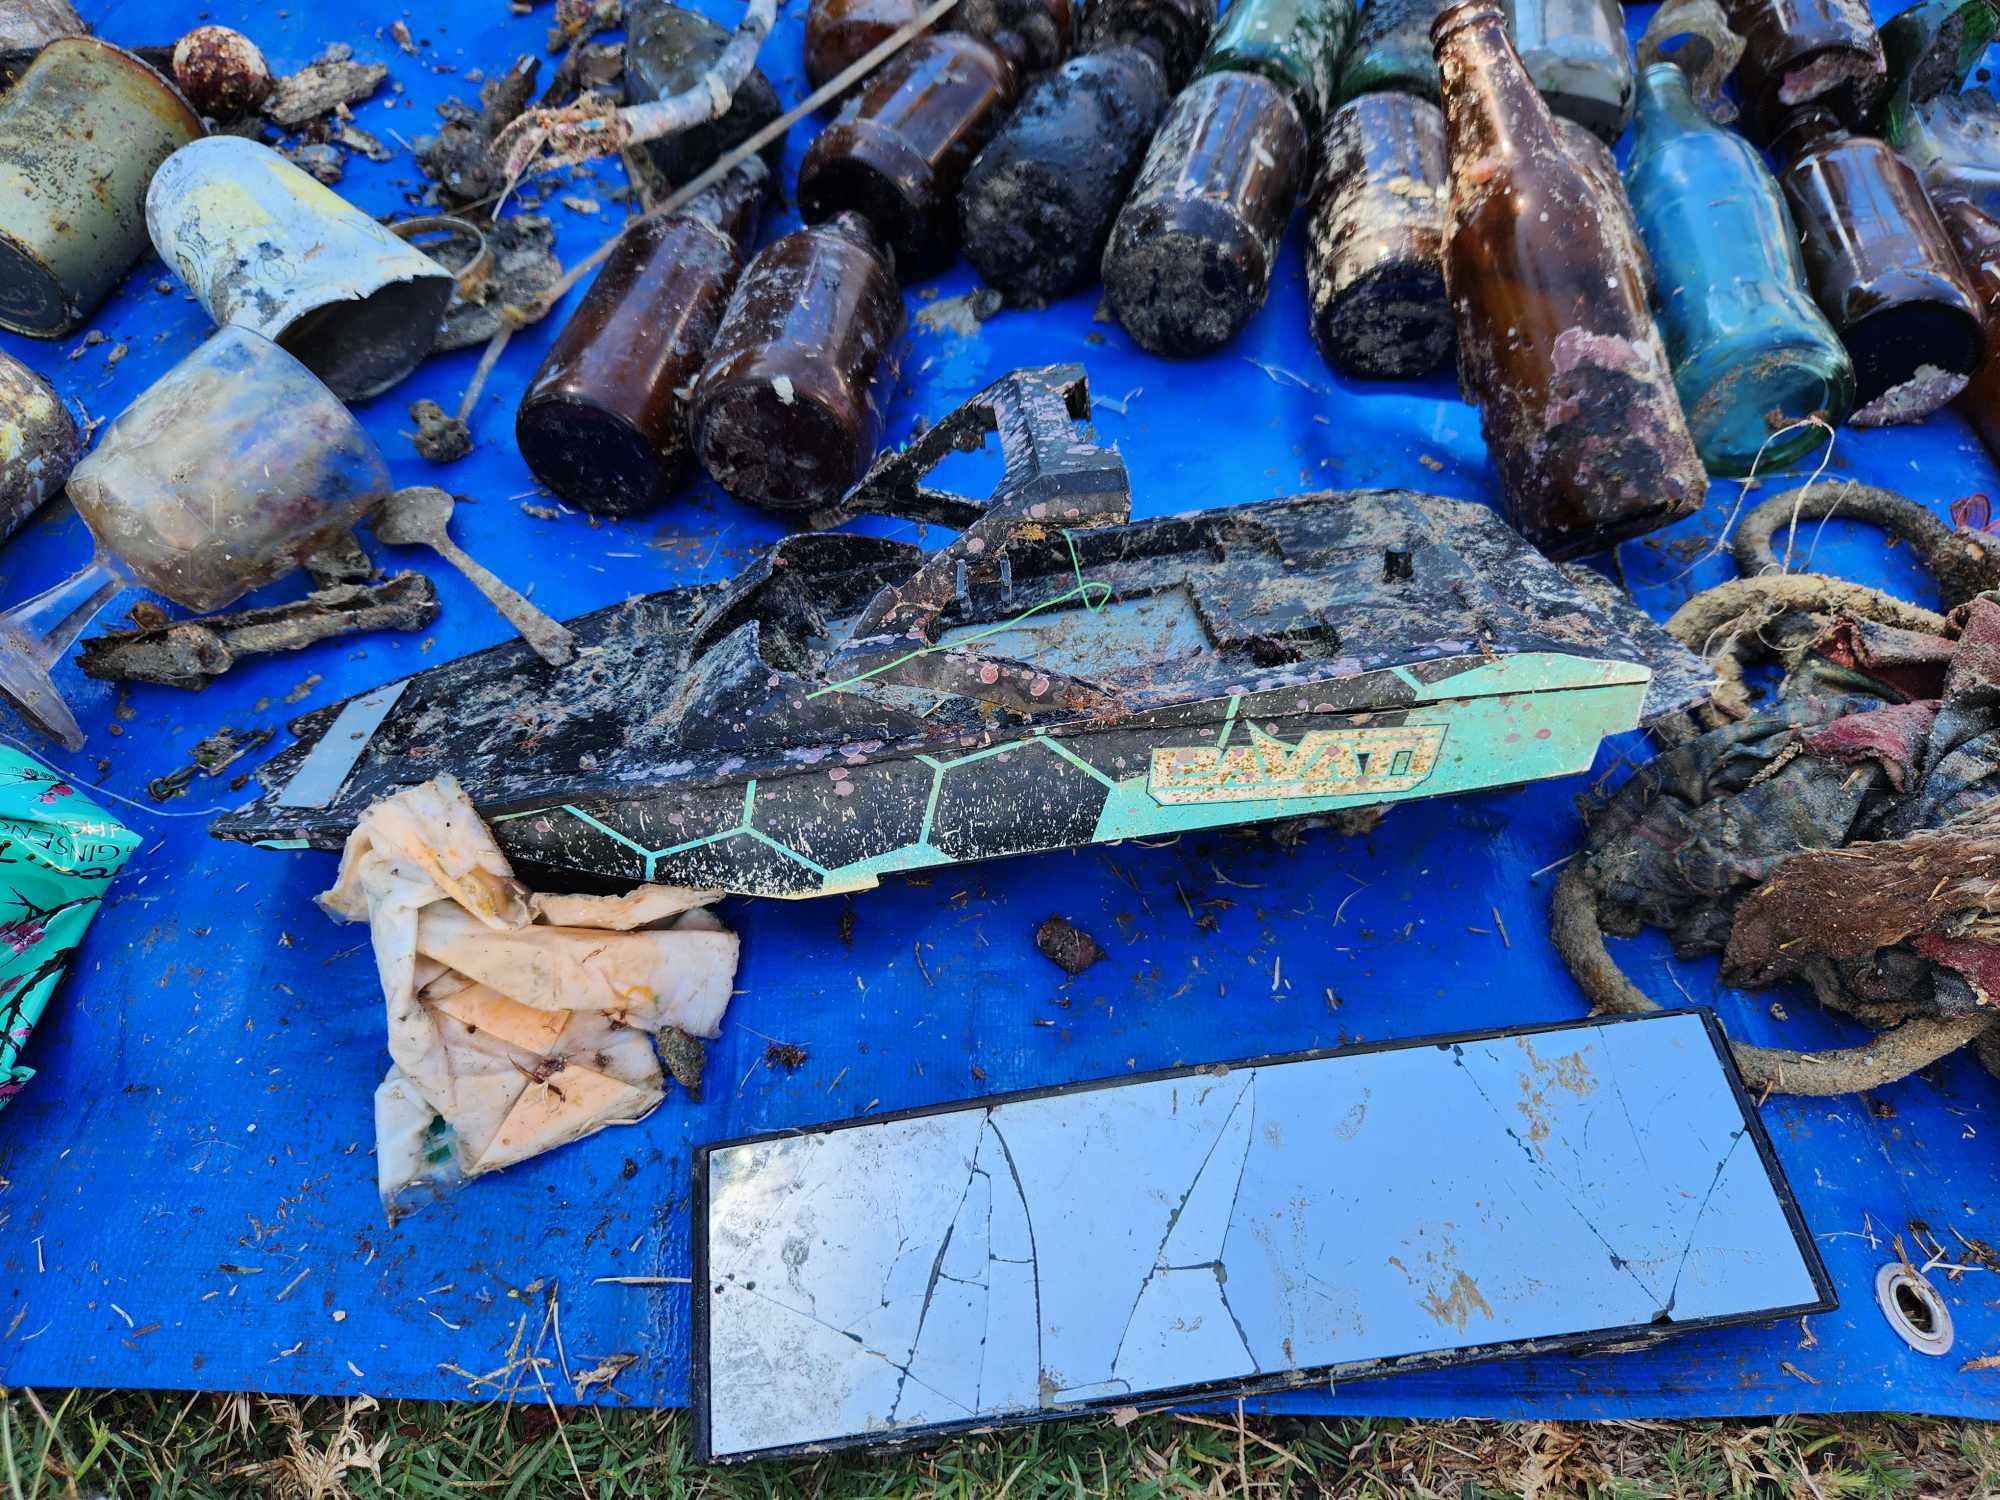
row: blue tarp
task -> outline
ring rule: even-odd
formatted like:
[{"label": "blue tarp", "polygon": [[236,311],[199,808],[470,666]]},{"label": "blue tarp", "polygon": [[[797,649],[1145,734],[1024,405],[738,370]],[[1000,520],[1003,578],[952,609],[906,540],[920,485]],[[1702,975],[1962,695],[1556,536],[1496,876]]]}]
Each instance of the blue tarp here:
[{"label": "blue tarp", "polygon": [[[641,1404],[681,1403],[688,1390],[688,1289],[595,1278],[687,1276],[690,1146],[746,1133],[1171,1065],[1577,1017],[1585,1006],[1545,937],[1552,866],[1577,844],[1580,780],[1400,808],[1369,838],[1212,835],[942,870],[848,899],[727,902],[721,914],[745,939],[740,985],[698,1105],[676,1091],[653,1117],[510,1170],[389,1229],[374,1195],[371,1094],[386,1065],[382,1006],[362,929],[334,927],[312,904],[334,861],[212,842],[205,817],[241,795],[206,777],[162,808],[145,791],[216,727],[278,727],[295,714],[506,638],[506,626],[454,572],[370,540],[378,560],[435,575],[444,612],[427,634],[369,636],[243,666],[198,695],[142,686],[122,697],[65,667],[60,679],[91,737],[82,755],[53,757],[145,834],[25,1058],[40,1073],[0,1120],[0,1382],[466,1397],[491,1393],[464,1378],[503,1367],[522,1318],[534,1343],[553,1286],[569,1369],[631,1353],[617,1392]],[[1841,1311],[1783,1327],[1690,1337],[1641,1354],[1510,1363],[1343,1385],[1262,1403],[1284,1411],[1575,1417],[1885,1408],[2000,1416],[2000,1374],[1960,1372],[1961,1359],[2000,1351],[2000,1299],[1992,1271],[1934,1272],[1957,1323],[1958,1349],[1932,1360],[1898,1342],[1873,1303],[1872,1281],[1898,1233],[1997,1240],[1995,1082],[1961,1057],[1865,1100],[1770,1099],[1763,1114],[1841,1295]],[[1146,357],[1082,294],[1041,313],[1006,312],[970,336],[922,325],[924,309],[974,285],[963,267],[916,289],[892,436],[1020,365],[1081,360],[1097,397],[1098,430],[1128,461],[1140,515],[1315,489],[1395,484],[1490,501],[1495,489],[1474,416],[1445,381],[1363,387],[1330,374],[1310,345],[1296,232],[1265,310],[1230,348],[1192,364]],[[561,318],[516,338],[474,416],[475,454],[442,475],[410,449],[406,403],[424,396],[454,407],[477,354],[452,354],[359,411],[403,483],[442,482],[463,495],[456,535],[560,618],[673,584],[726,577],[781,527],[706,485],[653,517],[626,523],[526,515],[535,488],[510,439],[514,404]],[[131,44],[169,43],[198,17],[244,28],[284,73],[342,41],[392,75],[356,122],[394,146],[434,127],[434,105],[543,46],[550,10],[511,20],[495,0],[437,0],[418,11],[197,0],[131,0],[85,7],[101,34]],[[206,318],[160,263],[148,260],[91,323],[108,342],[2,340],[96,419],[112,416],[207,334]],[[1828,472],[1900,488],[1936,505],[1997,486],[1992,464],[1954,415],[1915,429],[1839,433]],[[1649,993],[1715,1004],[1733,1035],[1796,1047],[1856,1038],[1798,993],[1739,994],[1648,937],[1616,947]],[[1656,615],[1734,570],[1711,551],[1740,487],[1717,482],[1702,515],[1619,552],[1621,574]],[[90,538],[66,507],[53,508],[0,550],[0,602],[15,603],[85,562]],[[547,195],[565,262],[588,253],[621,217],[610,165]],[[1817,542],[1816,564],[1932,601],[1929,583],[1877,537],[1833,524]],[[1067,987],[1030,938],[1052,910],[1098,935],[1110,958]],[[405,210],[422,181],[403,153],[384,165],[351,158],[341,190],[375,213]],[[802,0],[788,0],[765,60],[784,98],[802,98]],[[797,1044],[810,1059],[794,1073],[763,1061],[770,1038]],[[1650,752],[1636,735],[1605,746],[1599,771]],[[386,31],[402,15],[419,41],[410,58]],[[296,597],[299,578],[258,597]]]}]

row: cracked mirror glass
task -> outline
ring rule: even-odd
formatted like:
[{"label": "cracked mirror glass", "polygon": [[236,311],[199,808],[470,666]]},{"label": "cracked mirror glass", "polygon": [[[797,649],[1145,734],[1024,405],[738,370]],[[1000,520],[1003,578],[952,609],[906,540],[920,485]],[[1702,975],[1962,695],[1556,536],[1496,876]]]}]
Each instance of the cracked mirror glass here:
[{"label": "cracked mirror glass", "polygon": [[707,1453],[724,1459],[1141,1402],[1171,1393],[1273,1389],[1400,1362],[1501,1356],[1525,1340],[1627,1345],[1684,1328],[1814,1311],[1832,1304],[1755,1117],[1748,1116],[1705,1017],[1684,1012],[1109,1082],[711,1148],[705,1155],[696,1361]]}]

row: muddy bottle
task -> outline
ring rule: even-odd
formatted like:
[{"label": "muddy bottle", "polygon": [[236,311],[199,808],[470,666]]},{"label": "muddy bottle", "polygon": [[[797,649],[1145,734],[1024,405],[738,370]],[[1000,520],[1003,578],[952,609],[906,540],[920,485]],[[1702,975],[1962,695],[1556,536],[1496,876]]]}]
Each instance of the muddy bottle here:
[{"label": "muddy bottle", "polygon": [[1848,134],[1829,110],[1817,107],[1799,112],[1776,146],[1789,163],[1779,178],[1800,235],[1803,258],[1814,295],[1849,351],[1856,374],[1856,425],[1876,425],[1920,420],[1954,397],[1977,367],[1982,351],[1982,314],[1939,218],[1914,170],[1880,139]]},{"label": "muddy bottle", "polygon": [[1022,102],[972,164],[960,193],[959,210],[966,255],[989,284],[1016,297],[1053,298],[1094,280],[1111,225],[1166,108],[1194,65],[1213,25],[1216,0],[1103,0],[1086,14],[1084,51],[1032,85]]},{"label": "muddy bottle", "polygon": [[918,36],[863,84],[835,120],[812,141],[801,163],[797,186],[798,208],[807,223],[820,223],[848,210],[864,214],[895,252],[898,272],[911,282],[945,267],[957,253],[956,192],[973,158],[1014,103],[1018,89],[1015,66],[992,43],[961,32],[934,32]]},{"label": "muddy bottle", "polygon": [[1498,0],[1460,0],[1439,17],[1432,31],[1440,66],[1450,170],[1444,270],[1455,308],[1462,384],[1480,408],[1485,437],[1498,469],[1506,512],[1517,529],[1554,558],[1581,555],[1669,523],[1701,506],[1707,480],[1686,428],[1665,353],[1649,312],[1643,277],[1600,183],[1562,144],[1551,115],[1511,46]]},{"label": "muddy bottle", "polygon": [[[815,88],[824,84],[922,13],[924,0],[812,0],[806,19],[805,62],[807,76]],[[1070,0],[965,0],[945,17],[941,27],[1004,42],[1006,49],[1017,49],[1025,71],[1036,74],[1056,65],[1069,51],[1075,26],[1075,8]]]},{"label": "muddy bottle", "polygon": [[1313,335],[1322,357],[1338,371],[1367,378],[1410,378],[1430,372],[1447,359],[1453,344],[1453,313],[1443,280],[1442,247],[1446,193],[1446,165],[1443,118],[1436,106],[1412,93],[1376,92],[1350,101],[1336,111],[1318,142],[1319,165],[1307,201],[1306,266]]},{"label": "muddy bottle", "polygon": [[1781,467],[1824,441],[1825,433],[1809,425],[1781,431],[1816,414],[1832,425],[1844,421],[1852,404],[1855,380],[1849,356],[1809,293],[1794,227],[1775,180],[1747,140],[1715,124],[1695,103],[1687,76],[1673,63],[1655,63],[1640,78],[1637,129],[1626,175],[1630,196],[1656,275],[1658,321],[1697,451],[1711,474],[1744,475],[1754,466]]},{"label": "muddy bottle", "polygon": [[860,214],[846,213],[778,239],[755,256],[737,284],[693,394],[692,427],[697,455],[707,472],[733,496],[778,510],[808,509],[834,500],[862,475],[880,443],[885,403],[893,390],[904,311],[890,254]]},{"label": "muddy bottle", "polygon": [[695,467],[689,421],[689,398],[755,234],[771,174],[754,156],[676,215],[639,222],[626,233],[544,360],[520,405],[516,433],[521,454],[539,481],[561,498],[586,510],[615,515],[642,513],[663,503],[694,479]]},{"label": "muddy bottle", "polygon": [[1956,404],[1975,429],[1990,453],[2000,457],[2000,357],[2000,264],[2000,224],[1975,204],[1961,197],[1938,202],[1938,211],[1985,314],[1986,353],[1978,370]]},{"label": "muddy bottle", "polygon": [[1438,70],[1430,40],[1430,25],[1445,6],[1444,0],[1365,0],[1339,68],[1337,96],[1342,103],[1368,93],[1387,91],[1412,93],[1437,103],[1439,96]]},{"label": "muddy bottle", "polygon": [[[1236,0],[1204,55],[1195,79],[1176,97],[1149,148],[1132,191],[1112,229],[1101,264],[1108,301],[1120,324],[1140,346],[1154,353],[1193,355],[1212,351],[1233,337],[1263,304],[1280,239],[1305,178],[1313,122],[1330,103],[1331,66],[1346,36],[1351,0]],[[1254,70],[1221,65],[1232,58],[1254,63]]]},{"label": "muddy bottle", "polygon": [[1608,143],[1616,142],[1632,119],[1634,70],[1619,0],[1505,0],[1510,33],[1527,72],[1555,114],[1577,122]]},{"label": "muddy bottle", "polygon": [[1734,76],[1735,89],[1743,105],[1745,126],[1755,138],[1768,143],[1785,127],[1790,111],[1807,103],[1821,103],[1851,128],[1859,128],[1873,115],[1886,83],[1887,65],[1865,0],[1724,0],[1732,29],[1745,40],[1745,50]]}]

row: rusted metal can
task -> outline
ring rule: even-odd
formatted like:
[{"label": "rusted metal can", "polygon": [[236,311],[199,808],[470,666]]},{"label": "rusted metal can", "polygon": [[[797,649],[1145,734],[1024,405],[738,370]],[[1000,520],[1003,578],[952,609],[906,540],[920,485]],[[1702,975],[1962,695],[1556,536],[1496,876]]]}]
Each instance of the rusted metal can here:
[{"label": "rusted metal can", "polygon": [[160,167],[146,200],[146,220],[156,250],[180,275],[217,325],[248,327],[292,354],[344,401],[377,395],[406,377],[433,349],[455,285],[454,274],[270,149],[238,137],[216,136],[179,150]]},{"label": "rusted metal can", "polygon": [[0,538],[10,535],[64,485],[81,449],[80,436],[72,415],[53,389],[27,366],[0,351]]},{"label": "rusted metal can", "polygon": [[67,333],[94,311],[146,249],[145,197],[154,173],[173,152],[202,136],[204,125],[170,82],[131,54],[92,37],[67,35],[46,45],[11,91],[0,97],[0,327],[49,339]]}]

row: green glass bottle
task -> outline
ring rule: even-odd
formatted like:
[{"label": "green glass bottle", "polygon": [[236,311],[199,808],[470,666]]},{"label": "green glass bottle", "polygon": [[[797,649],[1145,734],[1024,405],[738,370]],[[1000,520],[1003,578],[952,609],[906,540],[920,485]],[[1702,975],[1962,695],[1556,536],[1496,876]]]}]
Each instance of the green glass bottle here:
[{"label": "green glass bottle", "polygon": [[1355,22],[1355,0],[1231,0],[1198,68],[1201,75],[1229,71],[1261,74],[1286,92],[1310,133],[1316,133],[1331,111],[1339,61]]},{"label": "green glass bottle", "polygon": [[1440,95],[1438,70],[1430,38],[1431,23],[1451,0],[1370,0],[1361,11],[1339,69],[1338,98],[1343,103],[1368,93],[1386,91],[1411,93],[1438,103]]},{"label": "green glass bottle", "polygon": [[1754,466],[1780,467],[1824,441],[1824,433],[1808,425],[1778,437],[1782,429],[1816,414],[1831,424],[1843,422],[1852,406],[1855,382],[1851,359],[1809,292],[1796,232],[1775,180],[1750,142],[1715,123],[1695,104],[1688,78],[1676,64],[1664,62],[1647,67],[1639,80],[1637,125],[1625,179],[1639,230],[1655,267],[1657,319],[1698,454],[1711,474],[1744,475]]}]

